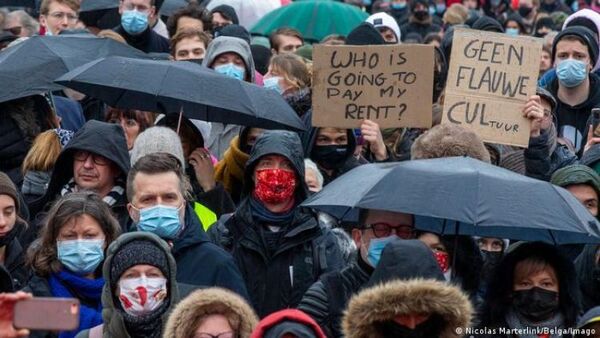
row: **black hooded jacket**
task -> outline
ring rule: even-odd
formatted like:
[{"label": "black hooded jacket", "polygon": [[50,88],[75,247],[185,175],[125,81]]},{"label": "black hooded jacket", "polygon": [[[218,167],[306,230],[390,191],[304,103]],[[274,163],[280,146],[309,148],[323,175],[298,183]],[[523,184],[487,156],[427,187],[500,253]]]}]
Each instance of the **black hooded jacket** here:
[{"label": "black hooded jacket", "polygon": [[[73,137],[71,141],[65,147],[57,159],[49,185],[45,195],[34,201],[29,206],[33,225],[26,233],[23,244],[25,248],[34,240],[37,235],[41,221],[42,212],[50,207],[50,203],[60,197],[62,188],[74,177],[73,171],[74,153],[79,150],[87,151],[107,158],[119,169],[120,173],[118,179],[125,189],[125,184],[130,167],[130,160],[124,132],[120,125],[91,120],[84,125]],[[111,208],[124,233],[126,231],[129,218],[126,206],[128,201],[124,192]]]},{"label": "black hooded jacket", "polygon": [[518,262],[530,257],[538,257],[549,263],[556,271],[559,287],[559,310],[563,314],[565,327],[575,327],[580,310],[580,296],[574,264],[562,254],[559,249],[549,244],[538,242],[529,242],[527,243],[518,243],[510,248],[497,267],[490,280],[481,318],[480,326],[490,328],[508,327],[505,317],[512,306],[513,279],[515,267]]},{"label": "black hooded jacket", "polygon": [[308,195],[308,189],[304,179],[304,158],[300,141],[295,133],[284,131],[266,131],[255,143],[246,166],[241,205],[230,218],[222,217],[217,224],[209,229],[209,234],[214,241],[231,252],[243,275],[252,304],[260,317],[285,308],[296,307],[307,289],[324,273],[340,269],[343,265],[343,259],[334,235],[328,230],[321,227],[312,212],[297,207],[294,209],[291,223],[283,227],[281,236],[276,248],[271,255],[263,240],[264,225],[255,221],[250,201],[254,187],[254,168],[263,156],[271,154],[281,155],[290,161],[297,175],[298,183],[295,193],[296,205],[300,204]]},{"label": "black hooded jacket", "polygon": [[579,287],[582,295],[582,310],[585,312],[592,308],[600,305],[600,266],[598,266],[596,256],[600,245],[594,244],[585,245],[585,248],[575,261],[575,265]]},{"label": "black hooded jacket", "polygon": [[431,250],[418,240],[397,240],[386,246],[377,267],[374,269],[362,260],[361,255],[358,254],[357,262],[342,270],[329,273],[325,275],[307,291],[298,308],[313,317],[329,337],[343,337],[342,326],[342,319],[348,303],[352,297],[364,288],[397,279],[403,280],[417,278],[435,279],[443,281],[444,277],[432,254]]}]

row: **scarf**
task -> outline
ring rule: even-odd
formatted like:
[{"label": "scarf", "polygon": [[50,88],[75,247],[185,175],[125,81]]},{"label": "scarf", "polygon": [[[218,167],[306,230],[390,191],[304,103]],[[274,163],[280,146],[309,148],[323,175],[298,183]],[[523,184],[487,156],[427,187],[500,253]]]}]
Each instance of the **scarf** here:
[{"label": "scarf", "polygon": [[[548,328],[552,329],[557,328],[565,328],[564,320],[564,316],[559,312],[552,317],[542,322],[533,324],[526,319],[521,316],[515,311],[511,308],[506,315],[505,318],[508,328],[515,329],[519,329],[524,330],[529,329],[529,332],[522,332],[530,334],[525,334],[519,335],[520,338],[537,338],[542,336],[543,332],[541,328]],[[553,338],[557,338],[562,336],[556,335],[548,335],[547,337]],[[540,327],[540,331],[535,330]]]},{"label": "scarf", "polygon": [[141,316],[134,316],[129,314],[122,310],[119,310],[124,322],[127,331],[131,338],[159,338],[162,336],[163,326],[163,318],[160,317],[169,309],[170,302],[168,299],[162,303],[160,307],[151,313]]},{"label": "scarf", "polygon": [[[107,205],[111,207],[115,205],[115,203],[123,197],[125,191],[124,186],[124,182],[119,178],[116,183],[108,194],[101,199],[107,204]],[[61,192],[61,196],[64,196],[69,193],[79,191],[73,177],[71,180],[62,188]]]},{"label": "scarf", "polygon": [[294,217],[295,207],[291,208],[288,212],[282,213],[274,213],[268,210],[261,202],[257,201],[253,196],[249,198],[250,207],[252,218],[260,224],[274,226],[284,227],[291,223]]},{"label": "scarf", "polygon": [[224,154],[223,158],[217,165],[215,169],[215,180],[222,183],[226,191],[230,193],[235,201],[239,201],[242,186],[243,186],[245,171],[245,165],[249,158],[249,155],[245,153],[240,149],[239,142],[239,136],[235,136],[232,140],[229,147]]},{"label": "scarf", "polygon": [[51,294],[55,297],[77,298],[81,300],[79,320],[80,320],[79,327],[73,331],[65,331],[59,333],[59,338],[74,338],[78,332],[94,327],[103,323],[102,316],[102,308],[101,297],[104,281],[103,277],[92,280],[82,277],[65,270],[51,274],[48,281],[50,286]]}]

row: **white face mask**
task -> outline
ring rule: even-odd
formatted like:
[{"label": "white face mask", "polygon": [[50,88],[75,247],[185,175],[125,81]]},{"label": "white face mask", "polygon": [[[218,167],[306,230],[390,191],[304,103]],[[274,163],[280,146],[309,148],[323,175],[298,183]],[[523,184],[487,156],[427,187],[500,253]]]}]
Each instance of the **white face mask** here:
[{"label": "white face mask", "polygon": [[125,312],[133,316],[141,316],[150,313],[159,308],[167,296],[166,284],[167,282],[165,278],[147,278],[144,275],[140,278],[123,279],[119,281],[119,287],[120,291],[119,298],[121,305]]}]

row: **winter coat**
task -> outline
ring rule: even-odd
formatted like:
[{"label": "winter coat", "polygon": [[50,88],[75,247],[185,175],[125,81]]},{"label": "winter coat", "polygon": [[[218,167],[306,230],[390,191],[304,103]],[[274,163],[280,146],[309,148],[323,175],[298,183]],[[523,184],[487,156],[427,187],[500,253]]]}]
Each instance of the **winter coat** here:
[{"label": "winter coat", "polygon": [[523,242],[515,245],[509,249],[493,273],[489,281],[488,290],[483,306],[480,327],[492,328],[508,327],[505,317],[512,307],[513,280],[515,267],[517,263],[531,257],[538,258],[548,262],[556,271],[559,287],[559,309],[564,318],[564,328],[574,327],[580,310],[580,294],[574,264],[561,253],[559,249],[549,244],[538,242]]},{"label": "winter coat", "polygon": [[325,338],[327,337],[316,322],[310,317],[301,311],[294,309],[286,309],[274,313],[261,320],[260,322],[253,332],[251,338],[276,337],[292,336],[293,337],[306,337]]},{"label": "winter coat", "polygon": [[[74,176],[73,169],[74,153],[79,150],[88,151],[102,156],[114,163],[121,173],[117,179],[124,187],[130,167],[130,160],[124,132],[120,125],[91,120],[87,122],[73,137],[60,154],[56,162],[48,188],[44,196],[30,203],[29,208],[33,222],[22,244],[26,247],[36,238],[42,223],[43,215],[39,214],[48,209],[51,203],[61,196],[61,190]],[[126,206],[128,201],[124,190],[119,198],[111,208],[111,210],[121,226],[122,232],[126,232],[129,216]]]},{"label": "winter coat", "polygon": [[577,273],[577,278],[582,297],[582,310],[585,312],[596,306],[600,306],[600,266],[598,266],[596,256],[600,245],[594,244],[587,244],[575,261],[575,266]]},{"label": "winter coat", "polygon": [[172,253],[177,263],[177,282],[201,286],[217,286],[229,289],[248,299],[248,294],[239,270],[230,254],[211,242],[190,205],[187,205],[185,215],[185,225],[183,230],[179,237],[173,241]]},{"label": "winter coat", "polygon": [[304,164],[302,147],[296,134],[291,132],[277,131],[266,131],[256,142],[246,166],[241,205],[231,217],[222,219],[208,231],[213,241],[231,252],[239,267],[245,280],[252,304],[261,318],[283,308],[296,307],[306,291],[323,273],[339,269],[344,263],[336,240],[329,230],[321,228],[314,214],[297,207],[294,209],[291,223],[281,230],[283,232],[274,253],[270,255],[262,236],[264,225],[255,222],[250,201],[254,186],[253,173],[256,165],[261,157],[270,154],[281,155],[291,162],[299,179],[295,192],[296,206],[308,196],[308,189],[304,180]]},{"label": "winter coat", "polygon": [[555,113],[557,120],[557,129],[559,137],[563,137],[571,141],[578,153],[582,152],[584,146],[586,142],[588,128],[591,109],[600,106],[600,77],[593,73],[589,73],[590,87],[590,92],[587,100],[582,103],[575,106],[571,106],[564,103],[558,98],[559,81],[556,79],[549,83],[546,89],[556,98],[558,104]]},{"label": "winter coat", "polygon": [[592,168],[599,163],[600,159],[600,145],[593,145],[588,151],[584,152],[581,158],[579,163],[587,166]]},{"label": "winter coat", "polygon": [[[102,331],[102,336],[105,338],[117,337],[122,338],[130,338],[131,336],[127,330],[123,315],[123,310],[117,300],[116,293],[117,286],[111,284],[111,270],[113,266],[113,260],[115,256],[121,249],[127,243],[138,240],[143,240],[151,242],[162,251],[164,252],[167,262],[170,277],[167,284],[168,292],[169,309],[160,317],[164,328],[171,309],[175,307],[180,298],[178,286],[176,279],[177,266],[174,259],[169,253],[170,249],[166,242],[154,235],[141,232],[136,232],[122,235],[113,242],[109,247],[106,254],[106,258],[102,269],[105,282],[102,292],[102,304],[103,308],[102,313],[103,320]],[[90,330],[84,330],[77,335],[76,338],[88,338],[90,334]]]},{"label": "winter coat", "polygon": [[461,337],[456,332],[456,328],[464,328],[469,326],[472,316],[473,310],[468,298],[458,287],[447,284],[443,282],[429,279],[413,279],[406,281],[393,281],[375,286],[365,290],[352,298],[343,319],[343,330],[346,338],[385,338],[384,334],[378,330],[378,323],[392,321],[397,315],[420,314],[430,314],[442,319],[443,327],[439,338],[446,338]]},{"label": "winter coat", "polygon": [[[27,283],[31,274],[30,270],[25,265],[25,253],[17,237],[15,237],[11,242],[6,245],[5,259],[4,266],[7,269],[11,276],[14,290],[21,290]],[[19,225],[18,224],[14,226],[23,226],[23,224]]]},{"label": "winter coat", "polygon": [[198,290],[180,302],[171,314],[165,328],[163,338],[193,337],[197,328],[198,322],[202,317],[214,314],[222,314],[228,319],[230,323],[239,323],[237,328],[233,328],[239,338],[249,338],[254,328],[258,322],[258,318],[250,306],[241,297],[226,290],[218,288],[210,288],[208,289]]},{"label": "winter coat", "polygon": [[[231,52],[237,54],[243,59],[246,69],[246,81],[254,84],[255,76],[255,67],[250,48],[247,42],[239,38],[222,36],[213,40],[208,47],[202,64],[209,69],[220,54]],[[222,159],[225,152],[229,146],[232,139],[240,133],[241,128],[239,125],[218,123],[212,123],[212,127],[210,136],[205,145],[218,159]]]},{"label": "winter coat", "polygon": [[125,31],[121,25],[120,25],[113,30],[123,37],[127,43],[129,45],[133,47],[146,53],[169,53],[170,49],[169,40],[161,36],[155,32],[148,26],[145,31],[138,35],[131,35]]},{"label": "winter coat", "polygon": [[364,262],[358,253],[356,262],[340,271],[334,271],[324,275],[307,290],[297,308],[311,316],[321,327],[328,337],[342,337],[341,320],[345,309],[350,298],[360,290],[368,281],[374,269]]},{"label": "winter coat", "polygon": [[546,181],[549,181],[553,173],[560,168],[577,163],[577,156],[571,152],[565,147],[556,143],[556,133],[553,129],[552,131],[542,131],[539,137],[530,138],[529,146],[524,152],[525,175],[534,178]]},{"label": "winter coat", "polygon": [[283,97],[287,103],[291,106],[298,115],[300,117],[304,116],[307,112],[312,111],[312,93],[310,88],[305,88],[291,94],[285,95]]},{"label": "winter coat", "polygon": [[412,17],[411,17],[408,22],[400,27],[401,31],[401,35],[403,39],[407,37],[409,33],[415,33],[420,35],[423,40],[429,33],[437,33],[441,31],[441,26],[432,22],[431,19],[428,23],[423,23],[419,22]]}]

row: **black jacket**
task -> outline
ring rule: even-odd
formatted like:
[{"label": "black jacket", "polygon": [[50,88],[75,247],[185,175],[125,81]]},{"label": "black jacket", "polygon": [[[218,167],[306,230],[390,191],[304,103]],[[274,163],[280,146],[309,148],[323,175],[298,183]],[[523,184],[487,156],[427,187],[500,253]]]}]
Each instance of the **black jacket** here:
[{"label": "black jacket", "polygon": [[342,270],[328,273],[324,275],[308,289],[297,308],[310,315],[321,327],[328,337],[343,337],[341,323],[343,313],[351,297],[358,292],[369,279],[374,269],[363,261],[361,255],[357,254],[357,261]]},{"label": "black jacket", "polygon": [[23,288],[27,283],[29,279],[30,275],[30,271],[25,265],[25,254],[19,241],[16,236],[11,242],[6,245],[5,260],[4,265],[10,274],[11,275],[13,287],[15,291]]},{"label": "black jacket", "polygon": [[593,73],[589,73],[590,85],[590,93],[586,101],[576,106],[571,106],[564,103],[558,98],[559,83],[558,78],[549,83],[547,90],[551,92],[557,100],[558,104],[556,110],[558,136],[566,138],[572,142],[578,154],[581,153],[586,142],[587,134],[587,129],[589,125],[589,120],[591,113],[591,109],[600,106],[600,77]]},{"label": "black jacket", "polygon": [[582,309],[585,313],[592,308],[600,305],[600,268],[597,263],[596,255],[600,246],[596,244],[587,244],[582,252],[575,261],[575,265],[579,287],[582,295]]},{"label": "black jacket", "polygon": [[185,215],[185,226],[178,238],[173,241],[172,253],[175,258],[177,265],[177,282],[182,283],[203,286],[218,286],[229,289],[248,299],[248,294],[239,270],[230,254],[225,251],[211,242],[201,225],[191,206],[187,204]]},{"label": "black jacket", "polygon": [[[29,205],[32,222],[31,226],[22,241],[23,246],[27,247],[36,238],[44,216],[40,213],[50,208],[50,203],[60,197],[62,188],[73,178],[73,155],[78,150],[85,150],[102,156],[113,162],[121,172],[118,179],[125,189],[125,184],[130,165],[129,155],[124,132],[120,125],[91,120],[86,123],[73,137],[58,157],[46,194]],[[129,218],[126,206],[128,201],[124,192],[111,208],[112,212],[119,222],[124,233],[126,231]]]},{"label": "black jacket", "polygon": [[151,27],[147,27],[145,31],[138,35],[131,35],[125,31],[121,25],[120,25],[113,30],[122,36],[126,40],[127,44],[133,47],[146,53],[170,53],[170,48],[169,41],[165,38],[153,31]]},{"label": "black jacket", "polygon": [[[556,271],[559,287],[559,309],[564,317],[564,328],[575,327],[580,310],[580,296],[574,264],[564,256],[557,247],[539,242],[522,242],[512,246],[494,271],[490,279],[488,289],[483,308],[480,325],[481,327],[492,328],[508,327],[505,317],[512,306],[512,294],[514,270],[517,263],[529,257],[538,258],[549,263]],[[493,337],[501,337],[497,335]]]},{"label": "black jacket", "polygon": [[553,173],[560,168],[577,163],[577,156],[567,149],[566,147],[556,143],[555,132],[542,131],[541,136],[534,138],[530,138],[529,147],[524,150],[525,174],[527,176],[546,181],[549,181]]},{"label": "black jacket", "polygon": [[439,25],[432,22],[425,23],[421,23],[416,21],[411,17],[408,23],[405,24],[400,27],[403,40],[411,33],[415,33],[420,35],[423,39],[430,33],[437,33],[441,31],[441,27]]},{"label": "black jacket", "polygon": [[291,223],[283,227],[277,247],[270,255],[263,238],[266,226],[255,221],[250,203],[251,194],[254,189],[253,173],[258,160],[265,155],[278,154],[288,159],[292,164],[296,172],[299,184],[296,188],[296,205],[302,202],[308,195],[308,189],[304,180],[304,170],[303,153],[299,138],[293,132],[275,131],[266,131],[256,142],[246,166],[241,205],[233,215],[227,219],[223,218],[208,231],[212,239],[232,253],[241,271],[250,295],[251,302],[260,317],[285,308],[296,307],[306,291],[323,273],[339,269],[344,264],[336,239],[330,231],[320,227],[315,215],[305,210],[295,207]]}]

